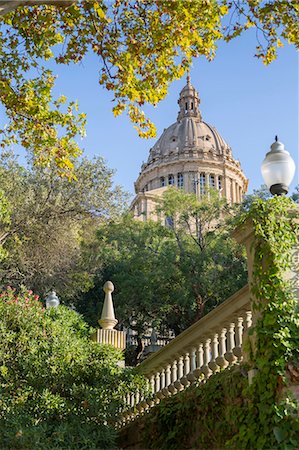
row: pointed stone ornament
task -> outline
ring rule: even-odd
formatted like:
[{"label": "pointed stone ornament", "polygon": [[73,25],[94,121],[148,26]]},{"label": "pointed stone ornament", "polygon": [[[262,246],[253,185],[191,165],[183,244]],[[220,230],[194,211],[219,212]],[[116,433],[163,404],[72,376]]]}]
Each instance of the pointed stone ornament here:
[{"label": "pointed stone ornament", "polygon": [[[121,350],[124,350],[126,346],[126,333],[123,331],[115,330],[113,329],[118,322],[115,316],[112,298],[112,293],[114,290],[114,286],[111,281],[107,281],[104,285],[103,288],[105,295],[104,303],[102,311],[101,318],[98,322],[102,328],[97,330],[92,339],[96,342],[102,344],[108,344],[113,346]],[[121,362],[122,366],[125,362]]]},{"label": "pointed stone ornament", "polygon": [[112,282],[108,281],[104,284],[103,289],[105,293],[105,298],[101,316],[101,319],[98,321],[100,325],[103,329],[112,330],[118,322],[118,321],[115,317],[114,308],[112,298],[112,293],[114,290],[114,286]]}]

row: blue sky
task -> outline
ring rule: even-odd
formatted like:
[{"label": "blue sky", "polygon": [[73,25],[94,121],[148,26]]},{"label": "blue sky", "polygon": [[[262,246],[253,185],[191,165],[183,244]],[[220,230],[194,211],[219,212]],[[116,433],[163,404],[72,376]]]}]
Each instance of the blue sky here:
[{"label": "blue sky", "polygon": [[[204,120],[217,128],[220,133],[231,147],[235,158],[240,160],[242,168],[249,179],[249,193],[263,183],[260,171],[260,165],[276,134],[291,154],[297,166],[299,165],[298,106],[298,55],[294,47],[287,45],[279,51],[278,59],[269,66],[264,66],[261,61],[254,57],[256,41],[254,31],[250,30],[244,35],[228,44],[222,43],[219,47],[214,62],[208,62],[203,58],[197,59],[191,72],[191,79],[201,98],[201,111]],[[79,99],[80,111],[87,113],[87,136],[81,143],[87,156],[100,155],[104,157],[109,167],[116,169],[115,182],[123,186],[129,192],[134,193],[133,184],[138,175],[142,161],[146,160],[149,151],[156,139],[142,140],[125,115],[115,118],[111,111],[113,94],[104,90],[98,83],[99,66],[96,57],[91,54],[78,66],[61,66],[54,68],[57,75],[56,95],[64,94],[71,100]],[[163,130],[176,120],[178,109],[177,101],[180,91],[185,84],[185,78],[172,84],[166,99],[156,107],[146,107],[145,111],[155,123],[158,131],[157,138]],[[299,183],[298,169],[292,187]]]}]

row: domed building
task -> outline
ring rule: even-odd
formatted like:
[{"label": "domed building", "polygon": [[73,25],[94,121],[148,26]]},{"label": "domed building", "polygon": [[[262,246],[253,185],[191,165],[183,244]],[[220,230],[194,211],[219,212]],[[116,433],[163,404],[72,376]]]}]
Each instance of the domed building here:
[{"label": "domed building", "polygon": [[167,187],[172,185],[189,193],[195,193],[199,198],[205,193],[207,188],[213,188],[219,191],[219,195],[225,197],[230,204],[241,202],[248,186],[248,181],[241,168],[240,162],[234,159],[230,147],[215,128],[203,121],[199,108],[200,99],[188,76],[186,86],[182,89],[178,102],[180,108],[176,122],[169,126],[163,133],[150,151],[147,162],[142,164],[141,171],[135,183],[136,196],[132,203],[132,208],[135,218],[140,220],[157,219],[156,211],[157,198],[162,196]]}]

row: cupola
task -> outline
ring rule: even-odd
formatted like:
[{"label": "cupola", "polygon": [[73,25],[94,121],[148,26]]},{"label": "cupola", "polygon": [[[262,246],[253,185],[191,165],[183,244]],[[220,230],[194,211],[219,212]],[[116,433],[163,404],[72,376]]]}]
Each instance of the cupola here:
[{"label": "cupola", "polygon": [[187,77],[187,83],[183,89],[181,90],[180,95],[178,102],[180,109],[178,116],[178,120],[182,119],[186,117],[198,117],[201,121],[201,115],[199,110],[199,106],[200,100],[196,89],[192,86],[191,81],[190,74]]}]

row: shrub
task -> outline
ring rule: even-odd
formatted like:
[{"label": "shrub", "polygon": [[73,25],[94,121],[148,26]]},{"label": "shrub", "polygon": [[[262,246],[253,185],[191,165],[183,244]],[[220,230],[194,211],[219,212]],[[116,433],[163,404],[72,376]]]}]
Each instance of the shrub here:
[{"label": "shrub", "polygon": [[90,340],[91,328],[87,325],[79,314],[65,307],[45,309],[35,295],[30,291],[23,291],[18,295],[9,287],[0,297],[0,431],[1,448],[73,448],[113,448],[115,444],[114,420],[122,405],[122,399],[125,394],[143,385],[142,378],[129,369],[122,369],[117,365],[122,354],[112,347],[96,344]]}]

